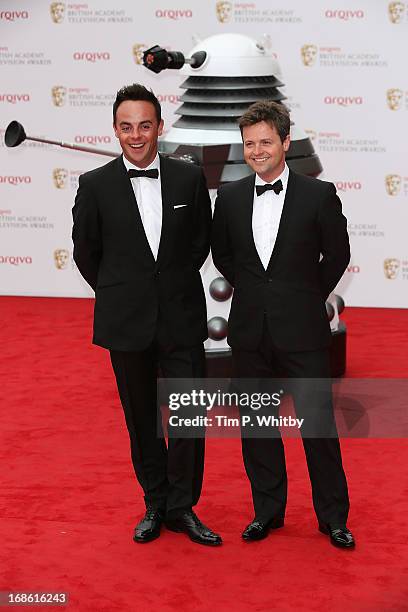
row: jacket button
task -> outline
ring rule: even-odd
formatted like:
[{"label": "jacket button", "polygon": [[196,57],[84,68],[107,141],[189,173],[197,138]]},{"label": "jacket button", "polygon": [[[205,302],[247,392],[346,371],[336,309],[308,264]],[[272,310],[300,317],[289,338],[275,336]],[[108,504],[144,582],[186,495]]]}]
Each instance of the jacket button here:
[{"label": "jacket button", "polygon": [[268,278],[268,282],[270,283],[274,281],[273,280],[272,278]]}]

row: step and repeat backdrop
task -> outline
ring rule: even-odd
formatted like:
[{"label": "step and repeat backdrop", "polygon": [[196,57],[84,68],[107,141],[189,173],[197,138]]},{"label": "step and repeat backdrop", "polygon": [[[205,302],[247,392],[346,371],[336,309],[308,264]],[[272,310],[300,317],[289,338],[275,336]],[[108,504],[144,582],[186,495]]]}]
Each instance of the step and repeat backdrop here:
[{"label": "step and repeat backdrop", "polygon": [[117,90],[126,83],[141,82],[153,89],[161,102],[167,130],[176,119],[175,110],[180,104],[182,73],[168,71],[156,76],[141,65],[143,50],[155,44],[187,53],[200,40],[219,33],[234,32],[267,41],[281,68],[288,103],[295,123],[309,135],[324,167],[322,177],[335,183],[347,216],[353,257],[338,290],[350,306],[408,307],[408,242],[406,238],[408,215],[407,125],[408,121],[408,79],[405,65],[408,48],[408,2],[326,0],[257,0],[250,2],[203,0],[154,0],[147,2],[128,0],[90,0],[86,2],[65,2],[0,0],[0,293],[6,295],[61,296],[87,297],[93,294],[80,277],[72,260],[71,211],[80,174],[110,160],[100,155],[73,151],[28,140],[14,150],[4,146],[4,131],[11,120],[22,122],[27,135],[120,152],[112,128],[112,104]]}]

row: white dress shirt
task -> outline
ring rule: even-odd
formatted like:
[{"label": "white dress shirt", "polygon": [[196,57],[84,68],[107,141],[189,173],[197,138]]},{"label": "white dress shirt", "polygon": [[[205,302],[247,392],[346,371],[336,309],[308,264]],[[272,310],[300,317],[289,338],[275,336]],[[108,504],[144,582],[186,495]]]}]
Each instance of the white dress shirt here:
[{"label": "white dress shirt", "polygon": [[141,170],[158,169],[159,173],[159,178],[155,179],[144,177],[137,177],[130,179],[138,207],[144,230],[154,258],[157,259],[161,233],[162,221],[162,202],[160,172],[160,160],[157,153],[155,158],[151,164],[145,168],[140,168],[131,163],[122,155],[123,162],[127,170],[132,169]]},{"label": "white dress shirt", "polygon": [[[282,182],[283,188],[281,192],[277,194],[272,190],[266,191],[258,197],[254,186],[252,225],[253,236],[256,248],[261,261],[266,270],[269,263],[276,240],[283,208],[289,173],[289,167],[285,164],[284,170],[272,183],[278,182],[279,178]],[[255,185],[264,185],[267,183],[256,174]]]}]

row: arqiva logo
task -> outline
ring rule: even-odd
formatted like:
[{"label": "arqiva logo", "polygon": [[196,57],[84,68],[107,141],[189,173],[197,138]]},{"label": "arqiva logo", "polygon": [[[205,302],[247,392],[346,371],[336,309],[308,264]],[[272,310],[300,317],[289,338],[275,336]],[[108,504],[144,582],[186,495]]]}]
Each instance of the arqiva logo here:
[{"label": "arqiva logo", "polygon": [[13,21],[21,19],[28,19],[29,15],[28,11],[1,11],[0,14],[0,20]]},{"label": "arqiva logo", "polygon": [[74,142],[78,144],[85,143],[94,145],[99,144],[107,144],[111,143],[111,138],[110,136],[92,135],[76,135],[74,138]]},{"label": "arqiva logo", "polygon": [[8,264],[12,265],[17,266],[21,264],[28,264],[28,265],[32,264],[32,257],[30,256],[16,256],[0,255],[0,264]]},{"label": "arqiva logo", "polygon": [[324,99],[324,103],[330,105],[348,106],[355,105],[363,105],[363,98],[360,96],[326,96]]},{"label": "arqiva logo", "polygon": [[331,10],[329,9],[325,11],[325,17],[332,19],[338,19],[342,20],[347,21],[351,19],[364,19],[364,10]]},{"label": "arqiva logo", "polygon": [[336,190],[345,192],[348,191],[358,191],[362,189],[362,184],[358,181],[335,181]]},{"label": "arqiva logo", "polygon": [[180,96],[176,94],[158,94],[157,97],[160,103],[164,103],[177,104],[180,102]]},{"label": "arqiva logo", "polygon": [[16,186],[16,185],[25,184],[31,184],[32,181],[31,176],[1,175],[0,176],[0,184],[8,184]]},{"label": "arqiva logo", "polygon": [[22,94],[6,93],[0,93],[0,102],[9,102],[7,103],[15,104],[19,102],[30,102],[30,95],[26,93]]},{"label": "arqiva logo", "polygon": [[73,59],[77,61],[86,61],[94,63],[98,61],[110,61],[111,57],[109,52],[75,52],[73,55]]},{"label": "arqiva logo", "polygon": [[178,20],[180,18],[192,18],[194,13],[189,9],[183,10],[185,9],[157,9],[154,15],[158,18],[165,18],[174,20]]}]

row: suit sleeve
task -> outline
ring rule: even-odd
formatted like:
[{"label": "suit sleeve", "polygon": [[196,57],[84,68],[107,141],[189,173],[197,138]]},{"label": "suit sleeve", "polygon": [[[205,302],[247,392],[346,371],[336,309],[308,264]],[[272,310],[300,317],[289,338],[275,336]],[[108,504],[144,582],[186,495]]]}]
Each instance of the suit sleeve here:
[{"label": "suit sleeve", "polygon": [[216,198],[213,222],[212,231],[212,236],[211,245],[213,260],[216,267],[232,286],[234,286],[234,261],[225,213],[225,200],[221,190],[219,190]]},{"label": "suit sleeve", "polygon": [[198,271],[202,267],[209,253],[210,249],[211,217],[211,202],[204,174],[201,172],[196,191],[195,212],[194,227],[192,247],[192,254],[194,265]]},{"label": "suit sleeve", "polygon": [[81,176],[79,180],[79,186],[75,200],[75,204],[72,211],[73,217],[73,224],[72,237],[74,245],[73,256],[76,264],[81,274],[90,286],[95,290],[97,283],[98,270],[102,255],[102,243],[100,222],[96,200],[90,189]]},{"label": "suit sleeve", "polygon": [[322,295],[326,299],[336,286],[343,274],[350,260],[350,249],[346,218],[342,213],[342,207],[341,202],[336,193],[334,185],[330,184],[328,193],[321,205],[319,213],[319,220],[321,235],[321,250],[322,258],[319,264],[319,278]]}]

